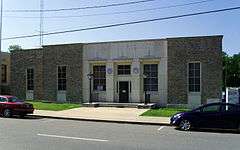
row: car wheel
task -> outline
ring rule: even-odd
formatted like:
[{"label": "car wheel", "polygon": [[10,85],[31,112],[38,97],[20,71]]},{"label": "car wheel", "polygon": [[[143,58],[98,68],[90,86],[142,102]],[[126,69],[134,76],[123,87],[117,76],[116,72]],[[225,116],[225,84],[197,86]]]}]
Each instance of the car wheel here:
[{"label": "car wheel", "polygon": [[12,114],[10,109],[5,109],[3,113],[3,116],[7,118],[11,117],[12,115]]},{"label": "car wheel", "polygon": [[182,120],[179,125],[179,128],[182,130],[186,131],[191,129],[191,125],[190,121],[186,120]]}]

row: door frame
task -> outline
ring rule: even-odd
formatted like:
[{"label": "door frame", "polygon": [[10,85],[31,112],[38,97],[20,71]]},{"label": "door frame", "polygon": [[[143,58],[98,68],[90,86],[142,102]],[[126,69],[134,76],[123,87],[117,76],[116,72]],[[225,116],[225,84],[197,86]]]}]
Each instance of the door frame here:
[{"label": "door frame", "polygon": [[[118,81],[118,102],[121,103],[129,103],[130,91],[130,90],[129,87],[130,89],[129,85],[129,81]],[[124,102],[121,101],[120,96],[121,93],[120,88],[120,84],[121,82],[126,84],[127,86],[127,96],[128,94],[127,100],[123,100]]]}]

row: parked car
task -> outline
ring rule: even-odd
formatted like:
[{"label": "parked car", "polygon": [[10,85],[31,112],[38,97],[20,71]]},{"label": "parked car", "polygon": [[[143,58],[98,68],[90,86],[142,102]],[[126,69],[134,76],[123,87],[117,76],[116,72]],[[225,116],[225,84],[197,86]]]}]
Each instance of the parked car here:
[{"label": "parked car", "polygon": [[204,105],[192,110],[191,111],[178,113],[172,116],[170,120],[171,125],[179,127],[179,129],[184,130],[189,130],[193,128],[207,128],[232,129],[236,129],[240,130],[240,104],[222,103],[218,102],[220,103],[213,103]]},{"label": "parked car", "polygon": [[21,100],[14,96],[2,95],[0,95],[0,114],[5,117],[11,117],[13,115],[20,115],[18,116],[23,117],[28,114],[32,114],[34,110],[33,105],[29,103],[27,103]]}]

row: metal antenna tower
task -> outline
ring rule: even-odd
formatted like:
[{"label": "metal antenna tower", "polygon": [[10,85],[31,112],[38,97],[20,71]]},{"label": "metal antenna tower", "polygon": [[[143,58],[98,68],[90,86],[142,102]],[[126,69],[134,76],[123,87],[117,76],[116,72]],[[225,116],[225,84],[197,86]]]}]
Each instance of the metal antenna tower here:
[{"label": "metal antenna tower", "polygon": [[44,0],[40,0],[40,39],[39,44],[41,48],[43,44],[43,32],[44,28],[43,30],[44,21],[43,23],[44,19],[43,21],[44,17],[44,10],[43,12],[44,8]]}]

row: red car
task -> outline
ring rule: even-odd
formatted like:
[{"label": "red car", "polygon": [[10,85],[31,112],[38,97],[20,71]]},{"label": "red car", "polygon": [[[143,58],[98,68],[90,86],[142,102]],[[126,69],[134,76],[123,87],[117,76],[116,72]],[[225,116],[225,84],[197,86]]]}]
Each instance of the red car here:
[{"label": "red car", "polygon": [[11,117],[13,115],[20,115],[18,116],[23,117],[28,114],[32,114],[34,110],[33,105],[29,103],[27,103],[21,100],[14,96],[2,95],[0,95],[0,114],[5,117]]}]

